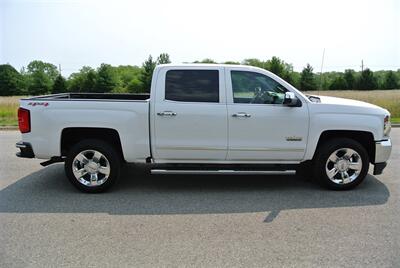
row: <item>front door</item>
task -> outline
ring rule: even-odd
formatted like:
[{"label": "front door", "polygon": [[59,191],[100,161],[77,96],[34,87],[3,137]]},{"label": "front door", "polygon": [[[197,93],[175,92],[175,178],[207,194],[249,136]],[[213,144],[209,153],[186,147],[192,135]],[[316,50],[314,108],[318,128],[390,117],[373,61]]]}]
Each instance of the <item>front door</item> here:
[{"label": "front door", "polygon": [[226,71],[228,118],[229,144],[227,160],[244,162],[249,161],[266,161],[279,162],[298,161],[302,159],[305,153],[308,133],[308,111],[305,103],[300,107],[288,107],[283,104],[284,94],[288,90],[273,78],[266,72],[255,70],[254,71],[244,70],[239,68],[227,68]]},{"label": "front door", "polygon": [[221,161],[225,160],[227,152],[227,115],[224,76],[223,68],[219,67],[212,68],[208,67],[207,69],[199,67],[195,69],[182,68],[176,69],[169,69],[163,72],[160,72],[158,76],[156,101],[153,114],[154,118],[154,138],[153,151],[155,162],[203,162],[207,160],[214,161]]}]

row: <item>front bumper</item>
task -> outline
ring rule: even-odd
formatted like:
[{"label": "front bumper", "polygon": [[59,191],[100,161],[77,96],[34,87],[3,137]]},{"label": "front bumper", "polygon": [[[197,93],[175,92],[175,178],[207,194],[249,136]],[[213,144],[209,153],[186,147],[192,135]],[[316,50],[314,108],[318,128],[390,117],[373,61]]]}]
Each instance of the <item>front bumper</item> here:
[{"label": "front bumper", "polygon": [[387,163],[386,163],[390,156],[392,148],[391,140],[389,138],[388,140],[378,141],[375,144],[375,150],[374,169],[373,174],[376,175],[382,174],[384,168],[386,167]]},{"label": "front bumper", "polygon": [[31,144],[26,142],[18,142],[17,144],[16,142],[16,147],[20,149],[20,152],[18,152],[17,151],[16,156],[23,158],[33,158],[35,157]]},{"label": "front bumper", "polygon": [[375,144],[375,159],[374,163],[379,163],[386,162],[389,158],[391,153],[392,147],[391,141],[389,138],[388,140],[378,141]]}]

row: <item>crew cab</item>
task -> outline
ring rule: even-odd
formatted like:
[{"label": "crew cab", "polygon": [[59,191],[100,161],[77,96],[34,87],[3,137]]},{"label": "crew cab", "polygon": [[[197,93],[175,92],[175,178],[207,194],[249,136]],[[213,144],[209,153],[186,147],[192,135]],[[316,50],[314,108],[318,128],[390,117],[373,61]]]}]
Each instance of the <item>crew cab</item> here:
[{"label": "crew cab", "polygon": [[18,114],[22,141],[15,145],[20,149],[19,157],[46,159],[42,166],[64,160],[66,174],[71,183],[84,192],[100,192],[109,188],[119,177],[121,165],[125,163],[147,164],[152,174],[293,174],[297,172],[304,176],[313,177],[330,189],[343,190],[355,187],[366,177],[370,163],[374,165],[373,175],[381,174],[391,153],[390,126],[390,115],[387,110],[365,102],[322,96],[307,96],[279,77],[263,69],[249,66],[210,64],[190,64],[157,66],[153,74],[150,94],[123,94],[67,93],[21,99]]}]

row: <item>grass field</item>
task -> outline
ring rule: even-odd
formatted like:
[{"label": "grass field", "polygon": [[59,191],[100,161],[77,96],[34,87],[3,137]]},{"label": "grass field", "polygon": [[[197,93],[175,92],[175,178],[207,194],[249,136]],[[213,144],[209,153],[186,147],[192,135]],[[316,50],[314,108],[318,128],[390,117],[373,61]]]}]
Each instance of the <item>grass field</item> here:
[{"label": "grass field", "polygon": [[[383,107],[387,109],[391,112],[392,118],[392,123],[400,123],[400,90],[385,90],[363,91],[309,91],[305,94],[318,95],[323,95],[347,98],[352,99],[364,101]],[[20,96],[14,96],[10,97],[0,97],[0,126],[18,126],[17,117],[17,111],[19,104],[19,99],[23,97]]]},{"label": "grass field", "polygon": [[19,96],[13,96],[11,97],[0,97],[0,126],[16,126],[18,125],[17,118],[17,110],[19,106],[19,99],[23,97]]}]

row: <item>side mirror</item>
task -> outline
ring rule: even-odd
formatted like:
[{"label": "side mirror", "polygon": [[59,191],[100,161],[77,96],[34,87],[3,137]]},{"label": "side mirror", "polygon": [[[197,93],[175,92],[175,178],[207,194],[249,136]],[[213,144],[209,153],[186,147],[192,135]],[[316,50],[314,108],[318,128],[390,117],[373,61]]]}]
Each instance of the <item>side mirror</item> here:
[{"label": "side mirror", "polygon": [[283,104],[290,107],[300,107],[302,103],[301,102],[295,95],[293,92],[285,92],[285,94]]}]

